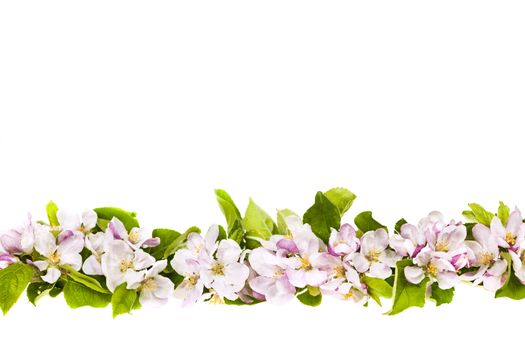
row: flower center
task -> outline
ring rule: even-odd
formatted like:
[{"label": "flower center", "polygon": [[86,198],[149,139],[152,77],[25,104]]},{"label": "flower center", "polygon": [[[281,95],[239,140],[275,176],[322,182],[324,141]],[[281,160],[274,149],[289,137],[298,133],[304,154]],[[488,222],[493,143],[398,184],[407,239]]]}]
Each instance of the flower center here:
[{"label": "flower center", "polygon": [[224,275],[224,265],[220,264],[221,263],[217,263],[212,266],[211,271],[216,275]]},{"label": "flower center", "polygon": [[345,300],[346,300],[350,299],[353,295],[354,294],[352,290],[350,290],[345,294],[343,295],[345,296],[343,296]]},{"label": "flower center", "polygon": [[142,290],[149,291],[155,291],[157,288],[157,284],[154,278],[147,278],[142,284]]},{"label": "flower center", "polygon": [[133,267],[133,262],[129,259],[124,259],[120,261],[120,265],[119,267],[121,272],[125,272],[129,269],[132,269]]},{"label": "flower center", "polygon": [[515,245],[516,244],[516,240],[513,233],[511,232],[507,232],[505,236],[505,241],[511,246]]},{"label": "flower center", "polygon": [[278,268],[274,273],[274,277],[277,278],[282,277],[284,274],[284,270],[282,268]]},{"label": "flower center", "polygon": [[345,276],[345,269],[343,265],[337,265],[334,269],[334,274],[336,278],[344,278]]},{"label": "flower center", "polygon": [[217,294],[215,292],[210,300],[210,303],[215,304],[224,304],[224,303],[223,299]]},{"label": "flower center", "polygon": [[306,271],[310,271],[313,268],[311,264],[307,258],[301,258],[303,257],[299,258],[301,263],[301,268]]},{"label": "flower center", "polygon": [[58,251],[56,251],[52,253],[48,256],[48,258],[51,264],[58,264],[60,261],[60,255]]},{"label": "flower center", "polygon": [[193,286],[195,286],[197,283],[199,279],[199,276],[197,275],[193,275],[188,278],[188,282]]},{"label": "flower center", "polygon": [[138,243],[138,242],[140,238],[139,233],[138,234],[137,230],[133,230],[129,233],[128,237],[129,241],[134,244]]},{"label": "flower center", "polygon": [[435,276],[437,275],[438,270],[436,266],[432,263],[429,263],[427,267],[427,271],[430,275]]},{"label": "flower center", "polygon": [[446,241],[438,241],[436,245],[436,250],[442,252],[448,252],[449,248],[448,246],[448,242]]},{"label": "flower center", "polygon": [[379,260],[380,252],[376,250],[371,250],[368,255],[367,257],[369,261],[377,262]]},{"label": "flower center", "polygon": [[494,258],[493,254],[488,252],[482,252],[479,257],[480,263],[483,265],[488,265],[493,262]]}]

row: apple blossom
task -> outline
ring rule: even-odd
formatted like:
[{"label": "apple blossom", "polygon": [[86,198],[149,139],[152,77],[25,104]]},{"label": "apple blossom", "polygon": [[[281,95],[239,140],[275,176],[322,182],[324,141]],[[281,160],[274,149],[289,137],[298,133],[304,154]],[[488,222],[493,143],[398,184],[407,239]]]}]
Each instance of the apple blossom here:
[{"label": "apple blossom", "polygon": [[75,270],[80,270],[82,263],[82,258],[80,254],[84,246],[84,241],[72,231],[68,230],[62,232],[56,237],[51,233],[49,229],[41,229],[35,236],[35,250],[42,255],[43,260],[39,260],[33,261],[33,265],[37,267],[41,272],[46,271],[47,273],[41,276],[42,280],[51,284],[56,282],[61,275],[60,265],[68,265]]},{"label": "apple blossom", "polygon": [[476,224],[473,229],[473,235],[476,241],[466,241],[466,245],[470,250],[471,259],[472,259],[471,265],[475,267],[479,267],[478,271],[464,273],[461,277],[468,281],[472,281],[476,284],[482,283],[485,288],[492,291],[499,289],[504,284],[505,278],[504,274],[507,268],[507,264],[506,260],[500,259],[500,252],[498,246],[498,236],[487,227],[481,224]]},{"label": "apple blossom", "polygon": [[41,230],[44,226],[38,223],[33,222],[32,218],[30,214],[28,214],[28,218],[26,223],[18,229],[12,229],[5,233],[0,236],[0,245],[8,252],[14,255],[26,254],[30,254],[34,248],[35,234]]},{"label": "apple blossom", "polygon": [[102,267],[101,265],[102,257],[105,252],[106,245],[108,244],[107,234],[103,232],[99,232],[95,234],[90,233],[86,235],[85,240],[85,246],[92,254],[84,261],[82,269],[86,274],[91,275],[103,275]]},{"label": "apple blossom", "polygon": [[455,267],[447,260],[438,256],[429,248],[424,248],[413,260],[416,264],[416,266],[406,266],[404,270],[405,277],[410,283],[419,284],[427,275],[432,283],[436,280],[440,289],[449,289],[455,286],[459,280]]},{"label": "apple blossom", "polygon": [[360,241],[356,236],[356,232],[354,228],[349,224],[345,224],[340,227],[339,231],[332,229],[331,234],[329,239],[328,250],[330,254],[339,256],[353,253],[357,251],[359,247]]},{"label": "apple blossom", "polygon": [[400,230],[400,234],[396,234],[391,237],[390,242],[390,246],[395,250],[398,255],[403,256],[407,256],[413,258],[417,255],[426,244],[426,237],[424,232],[417,227],[410,224],[406,223],[401,226]]},{"label": "apple blossom", "polygon": [[287,265],[284,258],[276,255],[276,253],[262,247],[257,248],[250,252],[248,258],[251,268],[258,274],[250,279],[249,284],[253,291],[265,297],[266,300],[272,303],[281,304],[294,298],[296,289],[290,282],[286,273]]},{"label": "apple blossom", "polygon": [[167,260],[161,260],[154,263],[152,267],[145,271],[142,271],[143,275],[143,279],[127,285],[127,289],[138,289],[140,293],[139,300],[142,305],[149,304],[163,304],[167,302],[169,297],[173,294],[174,286],[173,282],[169,278],[159,275],[166,268],[167,264]]},{"label": "apple blossom", "polygon": [[239,262],[241,253],[241,249],[237,242],[230,239],[226,239],[220,241],[216,250],[200,254],[198,260],[200,268],[200,277],[205,287],[212,290],[222,299],[226,298],[230,300],[236,300],[240,291],[244,286],[249,274],[249,270],[247,266]]},{"label": "apple blossom", "polygon": [[503,226],[500,217],[494,216],[491,222],[490,229],[498,238],[498,244],[503,248],[507,248],[510,250],[516,250],[522,245],[525,238],[525,224],[522,217],[521,212],[516,208],[510,215],[506,226]]},{"label": "apple blossom", "polygon": [[387,249],[389,245],[389,240],[388,233],[383,229],[379,229],[374,231],[370,231],[364,234],[361,238],[361,244],[359,252],[352,254],[351,261],[356,270],[360,273],[365,273],[370,276],[385,279],[392,275],[392,269],[400,258],[394,251]]},{"label": "apple blossom", "polygon": [[154,258],[140,249],[135,250],[125,241],[116,239],[110,242],[101,260],[101,269],[106,279],[106,283],[109,290],[113,292],[120,284],[126,282],[128,286],[133,285],[143,280],[144,270],[152,266],[155,262]]},{"label": "apple blossom", "polygon": [[114,239],[122,240],[129,244],[133,249],[136,249],[150,247],[154,247],[160,244],[160,239],[152,237],[152,231],[144,228],[133,227],[128,233],[123,223],[117,218],[113,218],[108,224],[106,231],[108,236],[113,236]]},{"label": "apple blossom", "polygon": [[[68,230],[72,231],[77,234],[86,234],[90,232],[96,226],[97,222],[97,215],[95,211],[91,210],[86,210],[80,215],[66,211],[62,210],[58,210],[57,214],[57,218],[59,223],[59,230],[63,231]],[[53,230],[57,228],[52,228]]]}]

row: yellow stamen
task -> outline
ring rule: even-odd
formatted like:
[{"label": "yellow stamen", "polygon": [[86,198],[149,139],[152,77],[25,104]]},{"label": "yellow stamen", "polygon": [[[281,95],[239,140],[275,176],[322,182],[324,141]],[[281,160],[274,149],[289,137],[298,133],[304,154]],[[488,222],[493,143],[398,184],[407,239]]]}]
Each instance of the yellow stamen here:
[{"label": "yellow stamen", "polygon": [[210,303],[215,304],[224,304],[224,302],[222,298],[217,294],[214,294],[210,300]]},{"label": "yellow stamen", "polygon": [[129,269],[133,268],[133,262],[131,260],[127,259],[124,259],[120,261],[120,270],[121,272],[125,272]]},{"label": "yellow stamen", "polygon": [[343,265],[337,265],[334,269],[334,276],[337,278],[344,278],[345,276],[345,269]]},{"label": "yellow stamen", "polygon": [[199,279],[200,278],[196,275],[193,275],[189,277],[188,280],[189,283],[194,286],[196,285]]},{"label": "yellow stamen", "polygon": [[494,259],[494,257],[492,253],[486,252],[482,252],[479,257],[480,263],[483,265],[488,265],[492,263]]},{"label": "yellow stamen", "polygon": [[51,264],[58,264],[60,261],[60,255],[58,251],[54,251],[56,252],[51,253],[48,258]]},{"label": "yellow stamen", "polygon": [[371,250],[373,251],[370,251],[367,257],[369,261],[371,261],[375,262],[379,260],[380,252],[375,250]]},{"label": "yellow stamen", "polygon": [[283,269],[280,268],[278,269],[274,272],[274,277],[279,278],[277,277],[282,277],[284,274],[285,273]]},{"label": "yellow stamen", "polygon": [[448,246],[448,242],[446,241],[438,241],[436,245],[436,250],[442,252],[448,252],[449,248]]},{"label": "yellow stamen", "polygon": [[214,264],[211,270],[215,275],[224,275],[224,265],[220,264],[221,263],[218,263]]},{"label": "yellow stamen", "polygon": [[304,258],[300,257],[302,258],[299,258],[301,263],[301,268],[306,271],[308,271],[312,270],[313,267],[312,266],[308,259]]},{"label": "yellow stamen", "polygon": [[142,281],[142,287],[141,285],[142,290],[149,291],[155,291],[157,288],[157,284],[154,278],[148,278],[150,279],[146,279],[143,283]]},{"label": "yellow stamen", "polygon": [[129,241],[134,244],[138,243],[140,239],[140,237],[139,233],[136,229],[132,229],[128,236]]},{"label": "yellow stamen", "polygon": [[351,290],[347,293],[343,295],[345,296],[343,296],[345,300],[346,300],[350,299],[353,295],[354,294],[352,290]]},{"label": "yellow stamen", "polygon": [[505,240],[510,246],[514,246],[516,243],[516,238],[515,238],[513,233],[511,232],[507,232],[505,236]]},{"label": "yellow stamen", "polygon": [[427,271],[430,275],[435,276],[437,275],[438,270],[436,266],[434,264],[430,263],[427,267]]}]

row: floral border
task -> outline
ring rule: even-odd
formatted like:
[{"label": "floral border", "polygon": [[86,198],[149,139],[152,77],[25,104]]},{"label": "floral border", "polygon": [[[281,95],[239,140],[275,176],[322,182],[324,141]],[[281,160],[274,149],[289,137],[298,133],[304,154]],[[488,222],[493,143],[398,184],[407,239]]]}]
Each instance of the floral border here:
[{"label": "floral border", "polygon": [[52,201],[46,206],[47,221],[34,221],[31,215],[22,227],[4,232],[0,237],[0,306],[5,315],[25,290],[30,302],[34,304],[45,295],[53,297],[62,294],[70,307],[105,307],[111,303],[114,317],[150,304],[164,304],[172,297],[182,300],[182,306],[188,306],[200,300],[237,305],[253,305],[264,301],[281,304],[296,298],[305,305],[318,306],[325,295],[365,305],[372,300],[381,306],[382,299],[392,298],[392,305],[387,314],[393,315],[413,306],[422,307],[429,298],[439,305],[452,302],[455,286],[461,282],[479,285],[501,297],[525,299],[525,224],[518,208],[512,211],[501,201],[496,213],[491,213],[478,204],[471,203],[463,215],[468,222],[446,221],[440,212],[432,212],[414,225],[400,218],[391,233],[367,211],[354,216],[354,225],[341,222],[357,196],[343,187],[316,193],[314,204],[301,217],[288,209],[278,210],[275,220],[251,200],[243,216],[230,196],[224,190],[216,190],[216,197],[226,220],[226,226],[212,225],[205,235],[196,226],[182,232],[171,229],[148,230],[140,226],[135,213],[112,207],[103,207],[77,214],[61,210]]}]

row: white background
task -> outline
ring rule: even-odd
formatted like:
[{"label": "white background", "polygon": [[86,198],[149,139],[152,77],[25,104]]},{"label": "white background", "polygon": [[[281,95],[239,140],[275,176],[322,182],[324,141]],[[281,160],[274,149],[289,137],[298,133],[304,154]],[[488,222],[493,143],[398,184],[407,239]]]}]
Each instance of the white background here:
[{"label": "white background", "polygon": [[[101,1],[4,1],[0,3],[0,228],[22,224],[27,210],[42,219],[46,202],[53,198],[62,208],[79,209],[110,205],[137,211],[143,226],[182,229],[192,225],[206,226],[223,220],[214,200],[213,188],[226,188],[243,209],[250,196],[269,212],[286,207],[302,213],[312,202],[315,191],[345,185],[359,196],[347,219],[361,210],[372,209],[379,220],[390,225],[402,216],[413,222],[435,208],[456,219],[469,201],[477,201],[495,210],[499,199],[514,205],[525,201],[522,117],[525,111],[525,8],[522,1],[266,1]],[[410,310],[396,317],[383,316],[379,307],[364,308],[330,300],[314,310],[295,302],[287,306],[225,307],[204,304],[182,310],[176,300],[161,309],[145,309],[112,321],[110,308],[69,310],[61,298],[42,300],[37,310],[23,299],[0,322],[0,346],[7,348],[55,349],[68,348],[229,348],[359,348],[493,346],[501,348],[520,339],[521,329],[512,320],[522,319],[525,303],[492,299],[491,294],[476,287],[460,286],[453,305]]]}]

